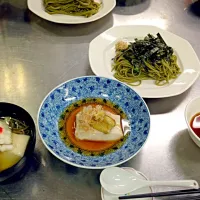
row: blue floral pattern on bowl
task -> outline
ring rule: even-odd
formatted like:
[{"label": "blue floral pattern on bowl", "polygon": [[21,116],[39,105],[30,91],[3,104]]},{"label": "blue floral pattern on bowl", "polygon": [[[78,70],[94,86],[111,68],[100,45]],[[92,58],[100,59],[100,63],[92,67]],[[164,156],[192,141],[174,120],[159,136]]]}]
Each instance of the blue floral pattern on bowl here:
[{"label": "blue floral pattern on bowl", "polygon": [[[44,144],[51,153],[64,162],[78,167],[98,169],[119,165],[127,161],[136,155],[143,146],[149,134],[150,126],[150,116],[149,111],[144,101],[133,89],[118,81],[106,78],[93,76],[89,76],[87,77],[80,77],[66,82],[58,86],[49,93],[41,104],[38,114],[38,124],[40,136]],[[79,154],[68,148],[60,138],[58,127],[58,122],[61,115],[65,108],[79,100],[87,98],[101,98],[106,99],[120,106],[127,116],[131,127],[131,132],[125,143],[121,148],[110,154],[102,156],[86,156]]]}]

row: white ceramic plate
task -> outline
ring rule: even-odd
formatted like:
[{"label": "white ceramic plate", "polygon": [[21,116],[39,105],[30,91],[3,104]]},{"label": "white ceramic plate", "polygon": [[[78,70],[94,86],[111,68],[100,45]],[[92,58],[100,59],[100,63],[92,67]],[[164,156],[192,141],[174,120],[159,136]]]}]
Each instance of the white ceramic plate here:
[{"label": "white ceramic plate", "polygon": [[[101,196],[102,200],[118,200],[118,195],[114,195],[108,192],[102,188],[101,189]],[[142,188],[133,192],[127,195],[141,194],[148,193],[152,193],[152,191],[151,187],[144,187],[146,188]],[[143,180],[148,180],[148,179],[145,175],[140,172],[138,172],[138,178],[139,178]],[[124,168],[122,169],[124,169],[131,172],[131,171],[135,171],[135,169],[126,167]],[[144,200],[151,200],[154,198],[144,198]],[[121,196],[123,196],[122,194]],[[135,200],[137,200],[136,198]]]},{"label": "white ceramic plate", "polygon": [[43,4],[43,0],[28,0],[28,8],[34,13],[40,17],[49,21],[57,23],[68,24],[79,24],[91,22],[95,21],[103,17],[113,10],[116,5],[116,0],[96,0],[94,1],[101,2],[102,2],[102,6],[97,14],[94,15],[88,18],[79,16],[72,16],[60,14],[51,15],[45,12]]},{"label": "white ceramic plate", "polygon": [[178,95],[182,93],[188,89],[195,82],[198,77],[200,73],[200,63],[198,58],[195,52],[189,42],[182,38],[172,33],[153,26],[120,26],[114,27],[106,31],[98,36],[90,43],[89,52],[89,58],[91,67],[93,71],[96,75],[110,78],[114,78],[111,69],[112,59],[115,55],[115,45],[117,41],[121,40],[134,41],[134,38],[143,38],[149,33],[155,35],[159,32],[162,36],[167,44],[173,48],[178,58],[178,63],[182,70],[182,72],[179,77],[175,80],[171,81],[168,85],[162,86],[156,86],[152,80],[143,81],[141,85],[133,87],[135,91],[145,98],[160,98],[173,96]]}]

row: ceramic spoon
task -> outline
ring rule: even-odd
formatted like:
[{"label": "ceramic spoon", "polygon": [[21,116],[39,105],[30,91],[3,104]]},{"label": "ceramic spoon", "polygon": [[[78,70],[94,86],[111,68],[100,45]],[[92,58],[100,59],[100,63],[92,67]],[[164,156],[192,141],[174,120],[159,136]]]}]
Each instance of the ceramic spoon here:
[{"label": "ceramic spoon", "polygon": [[167,186],[184,187],[189,188],[198,189],[199,187],[198,183],[194,180],[189,180],[169,181],[150,181],[142,180],[137,178],[137,171],[129,172],[117,167],[111,167],[102,171],[101,175],[100,176],[100,181],[103,188],[109,192],[113,194],[121,195],[133,192],[134,191],[143,187],[152,186]]}]

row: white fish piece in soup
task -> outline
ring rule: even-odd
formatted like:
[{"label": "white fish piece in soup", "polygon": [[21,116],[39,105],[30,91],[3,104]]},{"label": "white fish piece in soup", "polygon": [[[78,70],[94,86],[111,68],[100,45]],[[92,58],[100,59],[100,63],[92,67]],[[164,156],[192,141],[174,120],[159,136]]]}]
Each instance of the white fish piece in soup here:
[{"label": "white fish piece in soup", "polygon": [[11,130],[4,120],[0,120],[0,145],[8,145],[12,143],[12,134]]}]

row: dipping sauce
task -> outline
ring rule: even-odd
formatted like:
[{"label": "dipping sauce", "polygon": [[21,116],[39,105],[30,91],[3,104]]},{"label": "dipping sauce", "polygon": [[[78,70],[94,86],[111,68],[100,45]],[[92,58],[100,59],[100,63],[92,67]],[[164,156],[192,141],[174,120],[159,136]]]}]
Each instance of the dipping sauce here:
[{"label": "dipping sauce", "polygon": [[190,126],[196,135],[200,138],[200,113],[198,113],[192,117],[190,124]]}]

